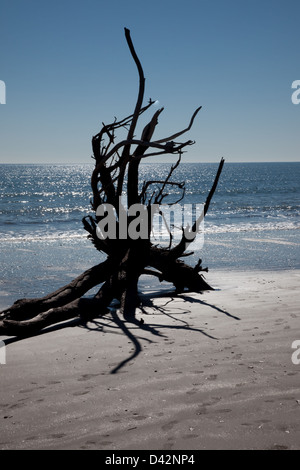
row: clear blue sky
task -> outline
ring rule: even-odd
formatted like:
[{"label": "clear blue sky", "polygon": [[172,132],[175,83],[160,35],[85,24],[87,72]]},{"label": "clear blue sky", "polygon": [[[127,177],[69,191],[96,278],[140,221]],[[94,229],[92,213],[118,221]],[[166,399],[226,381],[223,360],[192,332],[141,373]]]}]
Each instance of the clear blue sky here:
[{"label": "clear blue sky", "polygon": [[121,0],[110,1],[94,0],[0,0],[0,79],[6,83],[6,105],[0,105],[0,163],[91,162],[91,137],[99,131],[102,121],[109,123],[115,116],[121,118],[133,112],[138,86],[138,76],[124,39],[124,27],[129,28],[137,52],[142,62],[146,78],[146,98],[157,99],[165,109],[159,120],[156,136],[161,138],[186,126],[195,107],[203,106],[192,129],[185,137],[197,141],[185,156],[186,161],[217,162],[223,155],[228,162],[245,161],[299,161],[300,151],[299,129],[300,119],[300,105],[291,104],[292,82],[300,79],[299,45],[300,41],[300,0],[294,0]]}]

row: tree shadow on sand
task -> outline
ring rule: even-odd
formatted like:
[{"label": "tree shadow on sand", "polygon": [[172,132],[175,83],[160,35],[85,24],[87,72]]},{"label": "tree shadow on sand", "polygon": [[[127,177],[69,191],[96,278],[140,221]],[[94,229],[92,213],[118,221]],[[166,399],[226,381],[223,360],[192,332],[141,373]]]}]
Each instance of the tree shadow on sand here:
[{"label": "tree shadow on sand", "polygon": [[[234,320],[239,320],[241,319],[216,306],[200,299],[198,295],[195,297],[185,293],[178,294],[166,291],[162,292],[141,295],[142,304],[139,306],[140,316],[140,320],[136,318],[124,320],[119,312],[118,305],[110,307],[104,315],[87,321],[80,318],[73,319],[68,321],[47,327],[35,334],[30,335],[30,337],[43,335],[52,332],[68,327],[80,327],[92,331],[96,331],[113,334],[120,334],[121,331],[133,345],[133,352],[109,372],[112,374],[116,374],[127,364],[138,357],[143,349],[142,342],[155,343],[155,339],[152,340],[142,335],[143,331],[149,333],[155,338],[165,338],[169,337],[163,332],[170,330],[180,330],[196,332],[212,340],[220,339],[211,335],[202,329],[193,327],[182,317],[190,314],[190,310],[187,304],[194,303],[207,306],[225,315]],[[156,315],[164,315],[173,321],[175,320],[176,324],[167,323],[167,324],[156,323],[152,318]],[[6,345],[22,340],[22,337],[14,337],[3,340]],[[155,299],[166,299],[165,303],[159,305],[155,303]],[[178,306],[174,300],[176,299],[184,301]]]}]

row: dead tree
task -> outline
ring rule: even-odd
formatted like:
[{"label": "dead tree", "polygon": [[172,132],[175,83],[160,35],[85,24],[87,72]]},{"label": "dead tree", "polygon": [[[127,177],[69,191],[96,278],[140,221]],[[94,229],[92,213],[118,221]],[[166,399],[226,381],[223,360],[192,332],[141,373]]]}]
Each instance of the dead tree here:
[{"label": "dead tree", "polygon": [[[159,207],[168,194],[169,187],[177,187],[182,193],[180,199],[184,196],[184,183],[173,181],[172,177],[181,160],[183,149],[193,144],[193,141],[178,142],[177,139],[191,129],[195,118],[201,108],[197,108],[186,128],[168,137],[158,140],[153,139],[154,132],[163,109],[158,109],[144,128],[140,139],[135,136],[137,124],[142,115],[152,107],[155,102],[151,100],[143,106],[145,83],[144,72],[131,40],[130,31],[125,28],[125,36],[132,57],[137,68],[139,79],[139,88],[137,100],[133,114],[119,120],[115,118],[111,124],[104,124],[99,133],[92,138],[92,146],[95,165],[91,178],[92,199],[91,204],[94,215],[83,218],[83,225],[95,247],[107,256],[105,261],[89,269],[65,286],[42,298],[17,300],[13,305],[0,313],[0,334],[5,335],[21,336],[33,334],[47,326],[73,318],[79,317],[86,321],[105,313],[113,301],[118,300],[125,319],[132,319],[139,304],[138,289],[138,281],[141,275],[147,274],[172,283],[178,292],[186,289],[197,292],[213,289],[206,282],[202,274],[201,259],[194,268],[180,259],[191,254],[186,251],[189,244],[195,239],[200,222],[207,212],[225,161],[221,160],[214,182],[205,202],[203,214],[194,222],[193,227],[182,227],[182,238],[174,247],[172,237],[168,247],[156,245],[151,240],[151,233],[153,217],[152,207]],[[139,179],[140,163],[147,157],[166,154],[177,155],[177,162],[172,165],[166,178],[160,181],[146,181],[141,185]],[[146,237],[123,237],[125,218],[127,230],[134,219],[128,209],[138,203],[142,209],[144,220],[148,221]],[[103,236],[107,225],[109,208],[113,208],[114,233]],[[126,138],[116,144],[116,134],[118,130],[126,130]],[[96,286],[100,286],[97,294],[90,298],[83,295]],[[122,203],[121,198],[126,184],[127,209]]]}]

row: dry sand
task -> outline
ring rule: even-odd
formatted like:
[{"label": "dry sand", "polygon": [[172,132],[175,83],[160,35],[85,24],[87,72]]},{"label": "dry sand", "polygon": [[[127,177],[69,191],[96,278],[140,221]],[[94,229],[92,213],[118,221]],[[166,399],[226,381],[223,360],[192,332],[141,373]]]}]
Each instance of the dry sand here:
[{"label": "dry sand", "polygon": [[143,450],[252,449],[300,449],[300,365],[292,363],[292,342],[300,340],[299,321],[299,291],[300,271],[241,273],[212,272],[206,278],[218,289],[201,295],[187,293],[175,298],[158,297],[137,316],[146,322],[141,326],[121,322],[117,314],[100,319],[83,327],[73,325],[63,329],[53,329],[44,334],[19,341],[9,342],[6,347],[6,364],[0,365],[1,394],[0,435],[0,449],[98,449],[117,450],[130,449]]}]

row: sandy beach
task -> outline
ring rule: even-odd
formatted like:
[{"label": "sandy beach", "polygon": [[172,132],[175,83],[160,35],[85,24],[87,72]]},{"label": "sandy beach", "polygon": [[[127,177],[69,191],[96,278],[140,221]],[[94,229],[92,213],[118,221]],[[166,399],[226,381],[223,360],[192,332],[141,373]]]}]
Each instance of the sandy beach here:
[{"label": "sandy beach", "polygon": [[67,328],[51,328],[43,334],[17,341],[11,338],[6,345],[6,364],[0,364],[1,390],[1,408],[0,449],[47,449],[170,450],[233,449],[300,449],[300,364],[292,363],[292,342],[300,340],[299,321],[299,292],[300,270],[275,272],[211,272],[205,277],[217,290],[200,294],[184,293],[177,297],[156,296],[151,300],[147,297],[147,304],[136,318],[145,320],[143,324],[123,323],[117,312],[81,326],[71,321]]}]

